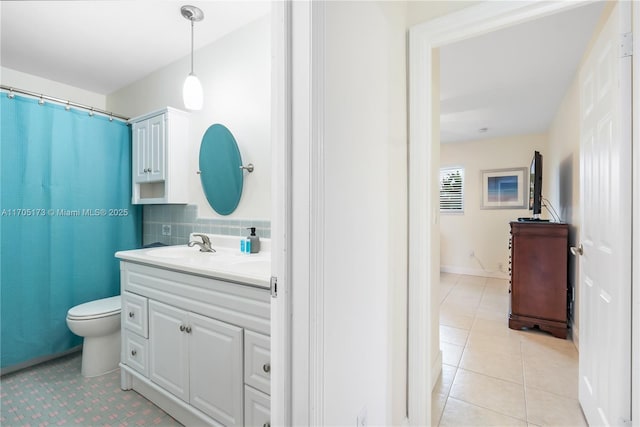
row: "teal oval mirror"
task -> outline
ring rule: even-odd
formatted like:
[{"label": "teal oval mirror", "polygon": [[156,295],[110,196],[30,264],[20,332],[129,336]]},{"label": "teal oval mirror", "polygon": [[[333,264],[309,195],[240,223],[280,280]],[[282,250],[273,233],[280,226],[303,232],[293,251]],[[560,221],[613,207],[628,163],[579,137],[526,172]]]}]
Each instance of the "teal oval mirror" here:
[{"label": "teal oval mirror", "polygon": [[214,124],[208,128],[203,137],[200,148],[199,159],[200,178],[204,192],[209,203],[216,212],[222,215],[229,215],[235,210],[239,203],[242,194],[243,184],[243,175],[241,155],[235,139],[229,130],[221,124]]}]

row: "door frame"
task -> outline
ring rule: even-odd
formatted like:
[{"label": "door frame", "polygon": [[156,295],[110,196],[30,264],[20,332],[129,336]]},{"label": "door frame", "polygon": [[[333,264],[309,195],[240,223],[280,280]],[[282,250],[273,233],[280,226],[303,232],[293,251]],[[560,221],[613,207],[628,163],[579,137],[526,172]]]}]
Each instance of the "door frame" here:
[{"label": "door frame", "polygon": [[[439,109],[438,82],[434,69],[434,49],[444,45],[584,5],[586,1],[528,2],[485,2],[433,20],[412,26],[409,31],[409,288],[408,343],[409,347],[408,376],[409,380],[408,397],[409,424],[414,425],[429,425],[431,420],[431,385],[440,368],[433,371],[433,339],[432,329],[437,311],[432,308],[432,293],[439,281],[439,217],[438,198],[439,142],[437,138]],[[640,153],[640,136],[633,133],[634,154],[633,177],[634,184],[633,224],[633,253],[640,254]],[[640,266],[635,265],[632,282],[634,299],[632,311],[633,327],[632,346],[634,354],[640,353]],[[632,359],[632,420],[640,417],[640,397],[633,390],[640,390],[640,358]],[[633,122],[637,127],[640,123],[640,75],[634,71]],[[634,28],[640,29],[640,8],[633,4]],[[640,67],[639,42],[634,44],[634,64]]]},{"label": "door frame", "polygon": [[291,425],[291,367],[292,363],[291,346],[291,293],[290,289],[291,263],[290,251],[291,245],[291,164],[291,105],[291,2],[273,0],[271,4],[271,158],[272,165],[271,182],[272,205],[271,212],[271,275],[277,279],[277,289],[272,291],[270,316],[271,329],[270,338],[271,370],[270,393],[271,397],[270,420],[272,425]]},{"label": "door frame", "polygon": [[324,275],[324,134],[324,67],[325,5],[323,1],[271,0],[272,24],[272,141],[272,223],[271,234],[272,256],[272,275],[278,279],[277,297],[271,299],[271,425],[323,425],[324,409]]},{"label": "door frame", "polygon": [[[633,42],[632,77],[633,86],[632,103],[632,168],[633,180],[632,185],[633,189],[632,214],[632,260],[640,255],[640,131],[636,131],[640,128],[640,40],[638,36],[640,32],[640,6],[635,2],[631,2],[632,28],[634,33]],[[631,383],[632,393],[631,411],[632,419],[636,424],[640,417],[640,357],[633,357],[640,354],[640,263],[632,263],[632,309],[631,314],[632,320],[632,379]]]}]

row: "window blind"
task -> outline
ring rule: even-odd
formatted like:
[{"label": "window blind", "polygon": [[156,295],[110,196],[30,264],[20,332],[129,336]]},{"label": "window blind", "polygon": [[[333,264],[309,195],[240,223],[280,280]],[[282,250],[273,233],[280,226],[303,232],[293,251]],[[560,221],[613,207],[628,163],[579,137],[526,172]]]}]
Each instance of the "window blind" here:
[{"label": "window blind", "polygon": [[455,168],[440,168],[440,212],[463,212],[463,192],[464,170],[465,169],[457,167]]}]

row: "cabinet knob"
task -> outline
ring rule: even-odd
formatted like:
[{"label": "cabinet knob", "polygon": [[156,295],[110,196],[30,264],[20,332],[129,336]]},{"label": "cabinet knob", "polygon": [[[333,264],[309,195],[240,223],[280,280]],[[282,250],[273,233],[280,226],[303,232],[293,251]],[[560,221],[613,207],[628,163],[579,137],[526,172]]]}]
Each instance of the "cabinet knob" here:
[{"label": "cabinet knob", "polygon": [[263,427],[270,427],[270,423],[268,422],[266,423],[265,424],[264,422]]},{"label": "cabinet knob", "polygon": [[267,363],[263,365],[263,370],[265,373],[269,373],[270,371],[270,365],[271,364]]},{"label": "cabinet knob", "polygon": [[136,356],[137,352],[134,348],[132,351],[131,349],[131,354],[132,356]]},{"label": "cabinet knob", "polygon": [[135,315],[135,313],[133,312],[129,312],[128,314],[130,318],[133,318]]},{"label": "cabinet knob", "polygon": [[187,326],[185,329],[185,332],[189,334],[193,331],[192,330],[191,326]]},{"label": "cabinet knob", "polygon": [[186,328],[185,327],[184,325],[180,325],[179,328],[180,331],[183,332],[184,332]]}]

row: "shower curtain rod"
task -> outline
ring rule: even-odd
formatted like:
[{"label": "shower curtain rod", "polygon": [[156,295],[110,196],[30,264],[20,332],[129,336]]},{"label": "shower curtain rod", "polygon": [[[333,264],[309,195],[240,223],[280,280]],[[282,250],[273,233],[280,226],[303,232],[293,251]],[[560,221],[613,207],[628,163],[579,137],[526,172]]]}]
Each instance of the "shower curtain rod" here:
[{"label": "shower curtain rod", "polygon": [[42,100],[47,100],[62,104],[66,106],[74,107],[83,109],[87,110],[91,113],[97,113],[105,115],[111,118],[117,118],[125,121],[129,121],[129,117],[122,116],[117,114],[100,109],[66,100],[45,95],[13,87],[2,85],[0,85],[0,89],[9,91],[8,97],[13,93],[18,93],[38,98]]}]

